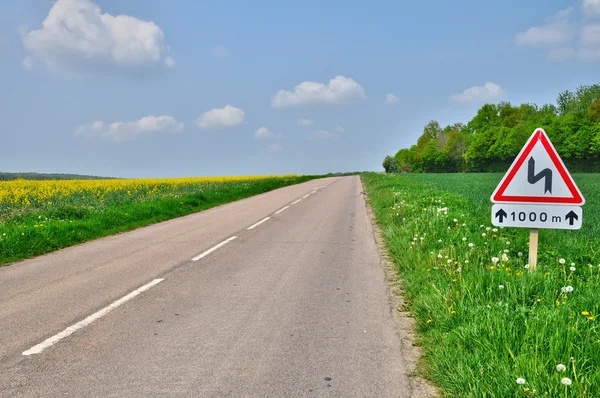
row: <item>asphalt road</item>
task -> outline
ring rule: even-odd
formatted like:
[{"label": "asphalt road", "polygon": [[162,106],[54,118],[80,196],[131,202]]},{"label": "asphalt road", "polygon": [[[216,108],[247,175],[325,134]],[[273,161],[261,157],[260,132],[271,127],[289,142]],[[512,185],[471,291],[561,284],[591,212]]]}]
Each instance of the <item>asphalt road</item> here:
[{"label": "asphalt road", "polygon": [[393,320],[385,280],[358,176],[316,180],[288,187],[192,215],[73,247],[0,269],[0,397],[239,397],[337,396],[342,397],[410,397],[409,384],[396,325]]}]

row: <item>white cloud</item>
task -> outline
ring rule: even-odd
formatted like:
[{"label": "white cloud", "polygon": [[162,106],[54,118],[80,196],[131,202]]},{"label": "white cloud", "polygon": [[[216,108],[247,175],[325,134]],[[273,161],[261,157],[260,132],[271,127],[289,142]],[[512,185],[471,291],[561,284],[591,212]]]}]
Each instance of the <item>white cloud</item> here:
[{"label": "white cloud", "polygon": [[245,122],[244,118],[246,113],[241,109],[227,104],[224,108],[216,108],[206,112],[196,119],[195,124],[198,128],[206,129],[213,128],[225,128],[238,126]]},{"label": "white cloud", "polygon": [[124,122],[106,123],[102,121],[97,121],[91,124],[78,127],[75,132],[75,136],[98,137],[111,141],[117,142],[134,140],[140,136],[145,135],[159,133],[168,133],[172,134],[180,132],[183,128],[183,123],[179,123],[172,116],[156,116],[151,115],[140,118],[140,120],[131,122]]},{"label": "white cloud", "polygon": [[230,53],[228,49],[224,46],[220,46],[222,45],[214,47],[211,51],[211,55],[214,57],[226,57],[230,55]]},{"label": "white cloud", "polygon": [[562,61],[571,59],[577,56],[576,50],[571,47],[561,47],[559,48],[554,48],[549,50],[547,57],[549,60],[556,61]]},{"label": "white cloud", "polygon": [[582,3],[583,11],[586,16],[593,16],[600,15],[600,0],[583,0]]},{"label": "white cloud", "polygon": [[533,27],[524,32],[517,34],[515,41],[519,45],[524,45],[533,47],[548,46],[546,47],[559,46],[563,46],[569,43],[573,37],[573,29],[570,24],[563,22],[557,22],[542,26]]},{"label": "white cloud", "polygon": [[309,119],[298,119],[297,122],[298,125],[301,126],[309,126],[314,124],[314,121]]},{"label": "white cloud", "polygon": [[580,40],[583,47],[594,46],[600,46],[600,24],[589,24],[591,25],[586,25],[582,27]]},{"label": "white cloud", "polygon": [[450,100],[454,102],[464,103],[483,102],[498,99],[506,94],[504,90],[500,86],[496,84],[491,82],[487,82],[482,86],[477,86],[471,87],[465,90],[459,94],[454,94],[450,96]]},{"label": "white cloud", "polygon": [[318,130],[320,131],[315,131],[309,134],[308,137],[309,140],[318,141],[328,140],[340,137],[338,133],[331,132],[323,130]]},{"label": "white cloud", "polygon": [[395,95],[391,93],[389,93],[386,95],[385,104],[394,104],[398,102],[399,100],[399,98]]},{"label": "white cloud", "polygon": [[282,146],[278,144],[274,143],[275,144],[271,144],[267,147],[267,151],[272,153],[281,151],[282,150]]},{"label": "white cloud", "polygon": [[366,98],[365,89],[352,79],[341,76],[337,76],[331,79],[327,85],[321,83],[306,81],[297,85],[292,91],[279,90],[270,102],[273,107],[301,106],[310,105],[338,105]]},{"label": "white cloud", "polygon": [[107,13],[102,13],[98,5],[89,0],[57,0],[50,10],[40,29],[27,32],[28,29],[20,28],[23,34],[22,40],[25,48],[33,57],[41,59],[50,68],[81,77],[96,75],[108,75],[145,72],[174,67],[175,61],[168,55],[168,48],[165,43],[163,31],[154,22],[141,20],[131,16],[123,15],[114,16]]},{"label": "white cloud", "polygon": [[337,126],[335,130],[335,132],[340,133],[344,133],[345,131],[345,129],[343,127],[339,126]]},{"label": "white cloud", "polygon": [[22,65],[25,69],[30,70],[34,69],[33,68],[33,58],[30,56],[26,56],[22,61]]},{"label": "white cloud", "polygon": [[261,127],[255,131],[255,138],[259,140],[273,138],[274,136],[274,134],[265,127]]}]

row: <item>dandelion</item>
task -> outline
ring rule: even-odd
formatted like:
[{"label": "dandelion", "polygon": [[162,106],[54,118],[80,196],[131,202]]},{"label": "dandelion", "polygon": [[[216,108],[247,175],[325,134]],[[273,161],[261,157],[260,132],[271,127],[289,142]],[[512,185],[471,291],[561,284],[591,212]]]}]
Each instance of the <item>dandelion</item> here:
[{"label": "dandelion", "polygon": [[438,257],[440,259],[444,256],[440,255],[442,254],[438,254],[437,258]]},{"label": "dandelion", "polygon": [[468,239],[466,237],[462,237],[462,241],[466,241]]},{"label": "dandelion", "polygon": [[529,264],[525,264],[524,268],[527,269],[531,268],[530,267],[530,265]]},{"label": "dandelion", "polygon": [[492,256],[491,261],[495,264],[499,262],[499,258],[497,257],[493,257]]},{"label": "dandelion", "polygon": [[482,233],[482,235],[480,236],[485,237],[486,235],[486,233]]},{"label": "dandelion", "polygon": [[573,291],[574,290],[572,286],[568,285],[570,286],[562,287],[561,290],[563,293],[569,293]]},{"label": "dandelion", "polygon": [[455,222],[455,223],[459,221],[455,218],[455,219],[452,220]]},{"label": "dandelion", "polygon": [[519,252],[517,253],[518,257],[522,257],[523,255],[523,253],[521,252]]},{"label": "dandelion", "polygon": [[497,228],[493,228],[492,231],[493,232],[495,233],[499,231],[498,230]]},{"label": "dandelion", "polygon": [[566,371],[566,366],[563,364],[559,364],[556,366],[556,370],[560,372],[562,372]]},{"label": "dandelion", "polygon": [[561,258],[558,260],[561,265],[564,264],[565,264],[566,260],[565,262],[565,259]]},{"label": "dandelion", "polygon": [[491,227],[486,227],[486,231],[490,231],[491,229]]},{"label": "dandelion", "polygon": [[575,270],[576,272],[576,267],[572,266],[570,267],[570,271],[574,272]]},{"label": "dandelion", "polygon": [[569,378],[566,377],[561,379],[561,383],[564,385],[569,386],[573,383],[572,382],[570,378]]},{"label": "dandelion", "polygon": [[475,246],[474,245],[473,243],[469,243],[468,246],[469,247],[471,248]]},{"label": "dandelion", "polygon": [[439,238],[438,243],[442,243],[442,240],[440,239]]},{"label": "dandelion", "polygon": [[451,264],[452,263],[452,259],[448,259],[447,262],[449,264]]},{"label": "dandelion", "polygon": [[570,266],[575,266],[575,263],[571,262],[573,263],[570,263]]},{"label": "dandelion", "polygon": [[581,314],[585,316],[588,316],[589,314],[589,312],[587,311],[582,311],[582,313]]},{"label": "dandelion", "polygon": [[523,385],[526,383],[526,380],[523,378],[517,378],[516,382],[518,383],[516,384]]},{"label": "dandelion", "polygon": [[501,290],[502,290],[506,287],[504,285],[500,285],[497,287]]},{"label": "dandelion", "polygon": [[465,260],[464,263],[467,264],[469,263],[469,260]]},{"label": "dandelion", "polygon": [[510,241],[506,241],[506,244],[509,245],[510,245]]},{"label": "dandelion", "polygon": [[432,322],[431,318],[430,320],[429,318],[427,321],[428,324]]},{"label": "dandelion", "polygon": [[466,227],[466,223],[463,223],[462,226],[465,227]]}]

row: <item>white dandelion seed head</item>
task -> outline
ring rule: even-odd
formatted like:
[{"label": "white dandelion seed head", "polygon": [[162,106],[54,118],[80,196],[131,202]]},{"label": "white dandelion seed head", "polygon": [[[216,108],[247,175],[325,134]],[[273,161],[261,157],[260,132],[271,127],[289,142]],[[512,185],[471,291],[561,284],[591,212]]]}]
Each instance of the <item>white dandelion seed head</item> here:
[{"label": "white dandelion seed head", "polygon": [[498,232],[498,229],[497,228],[493,228],[492,231],[493,232]]},{"label": "white dandelion seed head", "polygon": [[560,372],[562,372],[566,371],[566,366],[563,364],[559,364],[556,366],[556,370]]},{"label": "white dandelion seed head", "polygon": [[457,223],[455,222],[457,222],[459,221],[455,218],[454,217],[453,222]]},{"label": "white dandelion seed head", "polygon": [[504,262],[508,261],[508,257],[505,252],[504,254],[503,252],[502,257],[502,261],[506,261]]},{"label": "white dandelion seed head", "polygon": [[516,384],[523,385],[526,383],[526,380],[523,378],[517,378],[516,382],[518,383]]},{"label": "white dandelion seed head", "polygon": [[474,248],[474,244],[473,243],[469,243],[468,246],[472,248],[473,246]]},{"label": "white dandelion seed head", "polygon": [[467,264],[469,263],[469,260],[465,260],[464,263]]},{"label": "white dandelion seed head", "polygon": [[568,386],[572,385],[572,382],[570,378],[564,377],[566,378],[562,378],[561,381],[562,384]]},{"label": "white dandelion seed head", "polygon": [[444,256],[440,255],[442,254],[438,254],[437,258],[438,257],[440,259]]},{"label": "white dandelion seed head", "polygon": [[492,256],[491,261],[495,264],[499,262],[499,258],[497,257],[493,257]]},{"label": "white dandelion seed head", "polygon": [[442,240],[440,239],[439,238],[438,243],[442,243]]},{"label": "white dandelion seed head", "polygon": [[486,235],[486,233],[482,233],[482,235],[480,236],[485,237]]},{"label": "white dandelion seed head", "polygon": [[490,231],[491,229],[491,227],[486,227],[486,231]]},{"label": "white dandelion seed head", "polygon": [[576,272],[576,267],[572,266],[570,267],[570,271],[574,272],[575,270]]},{"label": "white dandelion seed head", "polygon": [[497,287],[501,290],[502,290],[506,287],[504,285],[500,285]]},{"label": "white dandelion seed head", "polygon": [[566,260],[565,262],[565,259],[561,258],[558,260],[560,264],[565,264]]},{"label": "white dandelion seed head", "polygon": [[530,265],[529,264],[525,264],[524,268],[527,269],[531,268],[530,267]]},{"label": "white dandelion seed head", "polygon": [[465,237],[463,237],[462,240],[465,241],[468,239]]},{"label": "white dandelion seed head", "polygon": [[517,253],[518,257],[522,257],[523,255],[523,253],[521,252],[519,252]]}]

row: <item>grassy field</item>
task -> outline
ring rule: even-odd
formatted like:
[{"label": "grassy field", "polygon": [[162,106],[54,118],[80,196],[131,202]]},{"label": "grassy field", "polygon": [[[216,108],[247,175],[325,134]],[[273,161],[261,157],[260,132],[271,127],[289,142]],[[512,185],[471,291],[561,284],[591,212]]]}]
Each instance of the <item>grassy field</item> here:
[{"label": "grassy field", "polygon": [[314,176],[291,176],[183,178],[175,179],[32,181],[19,180],[13,181],[0,181],[0,265],[31,257],[90,240],[192,213],[282,187],[318,178]]},{"label": "grassy field", "polygon": [[530,273],[527,264],[529,230],[516,228],[495,229],[490,222],[491,205],[489,197],[501,178],[502,174],[458,174],[388,175],[365,173],[361,177],[390,253],[403,279],[409,307],[416,320],[424,354],[423,373],[440,387],[447,397],[600,397],[600,234],[600,176],[592,174],[573,175],[587,202],[584,208],[583,228],[579,231],[541,230],[538,270]]}]

